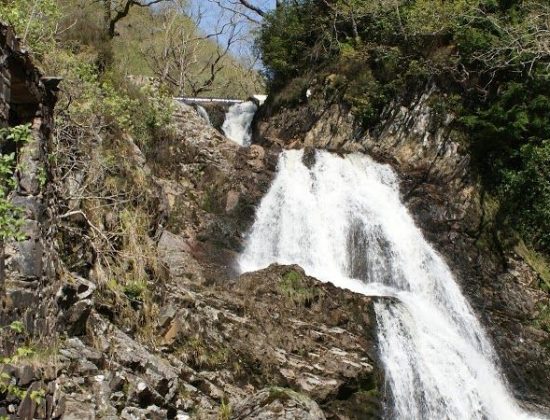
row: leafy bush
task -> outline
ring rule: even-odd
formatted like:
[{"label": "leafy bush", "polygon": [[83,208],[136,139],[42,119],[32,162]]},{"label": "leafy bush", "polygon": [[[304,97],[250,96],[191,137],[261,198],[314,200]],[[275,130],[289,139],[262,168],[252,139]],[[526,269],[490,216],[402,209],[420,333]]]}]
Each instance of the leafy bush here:
[{"label": "leafy bush", "polygon": [[512,81],[502,85],[498,96],[462,117],[462,121],[471,131],[471,149],[488,187],[498,192],[503,204],[504,215],[510,225],[514,225],[531,244],[539,248],[550,249],[550,81],[542,79],[532,79],[525,81]]},{"label": "leafy bush", "polygon": [[8,0],[0,3],[0,20],[7,22],[15,28],[16,32],[21,38],[24,43],[38,56],[42,56],[49,51],[55,46],[55,37],[57,29],[57,23],[61,16],[57,0]]},{"label": "leafy bush", "polygon": [[550,249],[550,138],[539,144],[528,143],[523,145],[519,150],[520,167],[516,169],[507,168],[503,170],[503,181],[500,187],[511,221],[515,223],[518,230],[537,248]]},{"label": "leafy bush", "polygon": [[[13,204],[7,195],[16,187],[16,181],[14,177],[14,172],[17,165],[15,152],[10,153],[0,153],[0,242],[7,240],[14,239],[18,240],[24,237],[21,231],[23,221],[21,217],[22,213],[21,209]],[[31,134],[30,125],[26,124],[13,127],[0,129],[0,144],[2,148],[9,143],[14,144],[16,147],[31,140]]]}]

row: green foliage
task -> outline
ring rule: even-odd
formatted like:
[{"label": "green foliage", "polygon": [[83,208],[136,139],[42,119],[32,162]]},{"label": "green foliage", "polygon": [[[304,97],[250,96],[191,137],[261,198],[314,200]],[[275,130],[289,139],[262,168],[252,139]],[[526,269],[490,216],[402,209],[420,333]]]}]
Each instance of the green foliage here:
[{"label": "green foliage", "polygon": [[123,290],[124,294],[131,300],[140,302],[144,300],[145,297],[148,292],[148,285],[146,280],[133,280],[124,285]]},{"label": "green foliage", "polygon": [[[8,372],[0,372],[0,394],[7,393],[22,401],[28,394],[31,401],[38,405],[41,404],[45,395],[45,389],[27,390],[17,385],[15,377],[12,377]],[[35,354],[35,350],[28,346],[21,346],[16,348],[14,353],[10,356],[0,358],[0,363],[5,364],[10,364],[17,363],[23,360],[27,359]],[[21,335],[26,335],[26,331],[24,325],[21,321],[15,320],[8,327],[13,333]]]},{"label": "green foliage", "polygon": [[290,270],[284,274],[280,286],[281,291],[296,304],[307,304],[313,301],[318,294],[318,290],[314,287],[309,287],[304,284],[303,276],[298,272],[294,270]]},{"label": "green foliage", "polygon": [[57,23],[61,16],[57,0],[8,0],[0,3],[0,20],[7,22],[15,28],[16,32],[21,38],[24,43],[38,56],[42,56],[49,51],[55,46],[55,37],[57,29]]},{"label": "green foliage", "polygon": [[268,70],[268,77],[272,84],[276,83],[280,86],[293,77],[297,76],[312,65],[321,59],[321,49],[323,58],[327,58],[328,46],[324,45],[326,24],[321,14],[314,14],[317,9],[316,2],[308,0],[296,2],[293,6],[280,7],[266,16],[264,24],[256,45],[261,52],[263,61]]},{"label": "green foliage", "polygon": [[488,185],[498,192],[508,221],[532,244],[538,249],[550,249],[550,80],[533,78],[522,82],[514,81],[503,84],[499,94],[489,103],[477,108],[473,113],[464,115],[462,120],[472,133],[472,151]]},{"label": "green foliage", "polygon": [[[542,255],[528,248],[522,240],[519,240],[514,247],[514,251],[524,259],[527,263],[538,275],[541,281],[540,287],[550,293],[550,262]],[[548,317],[549,322],[550,321],[550,317]]]},{"label": "green foliage", "polygon": [[17,144],[21,144],[29,142],[32,138],[31,124],[22,124],[24,125],[13,126],[15,127],[4,128],[0,129],[0,138],[4,141],[11,141]]},{"label": "green foliage", "polygon": [[228,401],[224,398],[223,398],[219,409],[218,416],[218,420],[228,420],[231,418],[232,408]]},{"label": "green foliage", "polygon": [[306,92],[309,86],[309,79],[301,77],[296,77],[289,81],[289,83],[284,86],[273,99],[272,105],[273,109],[278,109],[284,106],[289,107],[295,106],[301,102],[306,99]]},{"label": "green foliage", "polygon": [[538,315],[534,321],[534,326],[543,330],[550,334],[550,305],[546,304],[543,304],[538,307]]},{"label": "green foliage", "polygon": [[25,330],[24,324],[20,321],[16,320],[17,321],[13,321],[9,326],[10,329],[16,333],[22,334]]},{"label": "green foliage", "polygon": [[44,167],[40,167],[36,175],[38,182],[41,188],[42,188],[46,185],[47,181],[47,175],[46,170]]},{"label": "green foliage", "polygon": [[516,225],[519,231],[538,248],[550,249],[550,138],[539,144],[528,143],[521,146],[518,153],[519,167],[509,167],[503,170],[503,181],[500,187],[508,209],[509,216]]},{"label": "green foliage", "polygon": [[[23,222],[22,217],[22,210],[11,202],[8,196],[11,190],[16,187],[16,181],[14,177],[14,173],[16,166],[16,158],[15,151],[7,154],[0,152],[0,241],[13,239],[18,240],[25,239],[21,229]],[[13,127],[0,129],[0,145],[6,145],[10,143],[17,145],[30,141],[31,137],[30,125],[22,125]]]},{"label": "green foliage", "polygon": [[490,193],[501,202],[499,220],[515,228],[530,245],[550,255],[550,181],[548,152],[550,136],[550,54],[547,47],[550,40],[550,7],[547,2],[504,0],[395,0],[369,2],[358,0],[319,2],[305,0],[287,3],[267,17],[257,44],[270,77],[270,88],[275,97],[282,95],[295,79],[322,80],[326,99],[348,103],[360,129],[376,129],[384,107],[391,102],[407,104],[429,84],[435,83],[444,93],[433,105],[433,114],[442,121],[448,113],[454,113],[470,135],[470,148],[474,163]]},{"label": "green foliage", "polygon": [[14,396],[20,400],[24,399],[26,395],[26,391],[15,384],[15,378],[12,378],[9,374],[5,372],[0,372],[0,393],[8,393]]}]

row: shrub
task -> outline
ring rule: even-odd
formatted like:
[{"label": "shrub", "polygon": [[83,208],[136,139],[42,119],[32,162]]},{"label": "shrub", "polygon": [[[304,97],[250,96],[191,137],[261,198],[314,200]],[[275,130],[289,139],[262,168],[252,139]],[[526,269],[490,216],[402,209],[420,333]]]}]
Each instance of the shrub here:
[{"label": "shrub", "polygon": [[55,37],[57,29],[57,24],[61,17],[57,1],[55,0],[8,0],[0,3],[0,20],[7,22],[14,27],[16,32],[36,56],[41,57],[55,46]]}]

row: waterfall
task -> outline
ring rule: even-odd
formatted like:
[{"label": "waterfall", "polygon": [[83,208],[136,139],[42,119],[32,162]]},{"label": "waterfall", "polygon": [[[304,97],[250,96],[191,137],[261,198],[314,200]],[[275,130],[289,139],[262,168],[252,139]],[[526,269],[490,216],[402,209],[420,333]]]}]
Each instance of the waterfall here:
[{"label": "waterfall", "polygon": [[196,103],[195,108],[199,116],[203,118],[206,123],[210,126],[212,125],[211,122],[209,115],[205,108],[202,106],[197,104]]},{"label": "waterfall", "polygon": [[254,100],[240,103],[231,106],[226,114],[225,120],[222,126],[222,129],[226,137],[242,146],[249,146],[251,142],[251,124],[258,107]]},{"label": "waterfall", "polygon": [[305,164],[304,151],[285,151],[280,156],[277,175],[257,211],[256,218],[239,261],[241,272],[258,270],[272,263],[301,265],[310,276],[365,295],[390,296],[394,299],[379,299],[375,305],[380,354],[392,393],[393,406],[388,416],[393,419],[499,419],[520,419],[535,418],[521,410],[509,392],[497,365],[496,355],[476,316],[463,295],[446,263],[425,239],[400,199],[397,177],[389,166],[380,164],[363,155],[349,155],[344,158],[324,151],[316,151],[314,164]]}]

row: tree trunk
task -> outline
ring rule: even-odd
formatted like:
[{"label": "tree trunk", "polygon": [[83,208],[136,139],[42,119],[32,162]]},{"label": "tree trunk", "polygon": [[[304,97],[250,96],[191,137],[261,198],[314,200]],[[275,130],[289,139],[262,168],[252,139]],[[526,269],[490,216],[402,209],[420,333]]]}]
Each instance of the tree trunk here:
[{"label": "tree trunk", "polygon": [[112,44],[112,40],[114,37],[114,25],[112,25],[112,7],[111,0],[103,0],[103,4],[104,8],[103,13],[103,35],[98,50],[99,50],[98,57],[98,66],[100,73],[103,73],[113,65],[114,60],[114,56]]},{"label": "tree trunk", "polygon": [[5,281],[6,277],[5,268],[5,247],[4,240],[0,240],[0,297],[1,297],[5,295]]}]

